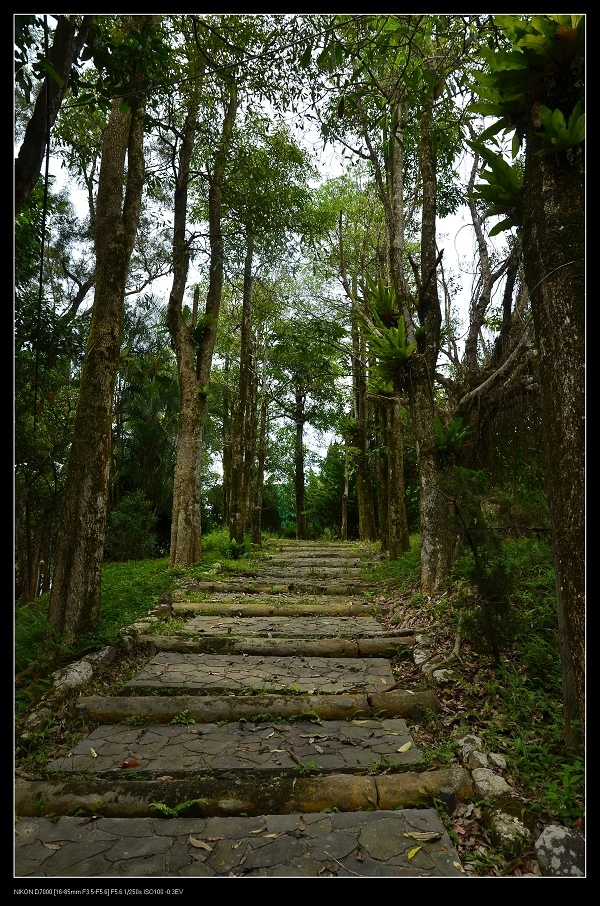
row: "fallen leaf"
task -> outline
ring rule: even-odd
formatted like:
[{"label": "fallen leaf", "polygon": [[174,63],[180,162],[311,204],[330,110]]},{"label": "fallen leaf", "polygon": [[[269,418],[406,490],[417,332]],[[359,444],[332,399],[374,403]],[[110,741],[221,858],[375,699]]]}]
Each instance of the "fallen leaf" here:
[{"label": "fallen leaf", "polygon": [[323,754],[324,751],[322,747],[317,744],[314,745],[315,750],[321,754]]},{"label": "fallen leaf", "polygon": [[214,848],[204,841],[195,838],[191,836],[188,839],[188,843],[196,848],[200,848],[207,851],[212,852]]},{"label": "fallen leaf", "polygon": [[409,851],[407,855],[408,859],[412,859],[416,854],[422,847],[423,846],[417,846]]},{"label": "fallen leaf", "polygon": [[268,829],[266,825],[264,826],[259,828],[255,830],[250,831],[249,833],[256,834],[264,833],[262,832]]},{"label": "fallen leaf", "polygon": [[305,820],[304,816],[301,815],[299,821],[298,828],[302,831],[306,830],[307,824],[306,820]]},{"label": "fallen leaf", "polygon": [[456,832],[462,835],[463,835],[467,832],[465,828],[457,824],[452,824],[452,829]]},{"label": "fallen leaf", "polygon": [[97,753],[91,746],[90,748],[90,754],[95,758],[97,757]]},{"label": "fallen leaf", "polygon": [[455,861],[451,864],[459,870],[464,873],[464,870],[461,864]]},{"label": "fallen leaf", "polygon": [[139,762],[135,761],[126,761],[117,765],[117,767],[121,769],[134,767],[139,765]]},{"label": "fallen leaf", "polygon": [[157,780],[162,781],[168,781],[173,780],[173,776],[169,775],[165,775],[158,777]]},{"label": "fallen leaf", "polygon": [[406,743],[397,750],[399,752],[404,752],[408,751],[411,747],[412,745],[412,741],[409,741]]},{"label": "fallen leaf", "polygon": [[60,849],[62,844],[54,843],[43,843],[44,847],[45,847],[51,850],[58,850]]},{"label": "fallen leaf", "polygon": [[405,837],[424,842],[428,842],[440,839],[442,835],[438,832],[407,832],[402,835]]}]

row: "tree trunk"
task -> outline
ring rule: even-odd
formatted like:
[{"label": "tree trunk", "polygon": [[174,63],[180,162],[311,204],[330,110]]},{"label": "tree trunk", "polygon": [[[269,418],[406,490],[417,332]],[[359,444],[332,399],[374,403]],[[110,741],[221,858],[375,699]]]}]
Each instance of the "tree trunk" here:
[{"label": "tree trunk", "polygon": [[[144,173],[143,140],[144,102],[126,114],[121,112],[119,102],[115,100],[104,135],[97,201],[95,241],[96,257],[95,299],[81,380],[71,449],[68,460],[62,512],[59,527],[55,569],[50,599],[49,624],[68,644],[93,629],[100,617],[101,587],[110,459],[113,395],[120,354],[125,286],[140,213]],[[125,199],[123,195],[126,156],[127,172]]]},{"label": "tree trunk", "polygon": [[[191,163],[195,142],[199,103],[197,82],[194,82],[190,96],[179,154],[174,193],[174,221],[172,255],[173,269],[173,281],[167,309],[167,323],[177,359],[179,384],[179,414],[176,465],[174,479],[170,558],[170,565],[189,565],[198,561],[201,553],[200,534],[200,502],[199,469],[201,442],[195,371],[196,344],[194,315],[190,326],[186,323],[183,313],[183,302],[189,267],[189,248],[186,237],[188,190]],[[195,289],[193,309],[195,315],[198,305],[198,288]]]},{"label": "tree trunk", "polygon": [[376,442],[378,453],[376,460],[376,477],[378,508],[379,526],[382,551],[387,552],[389,548],[388,490],[388,466],[387,466],[389,451],[387,451],[388,435],[388,404],[378,401],[375,406]]},{"label": "tree trunk", "polygon": [[46,147],[50,137],[50,131],[55,121],[63,99],[68,89],[70,75],[73,64],[78,57],[86,40],[93,17],[89,15],[83,16],[81,24],[78,29],[74,19],[59,15],[48,61],[61,81],[46,75],[39,90],[34,109],[26,129],[24,139],[15,162],[15,216],[19,213],[34,188],[40,172]]},{"label": "tree trunk", "polygon": [[244,271],[244,283],[241,331],[239,385],[232,432],[231,489],[229,524],[230,539],[242,543],[248,516],[247,505],[249,490],[249,452],[247,446],[250,440],[250,436],[248,421],[250,417],[252,368],[252,292],[253,286],[252,267],[254,247],[252,237],[248,237]]},{"label": "tree trunk", "polygon": [[230,373],[230,356],[228,350],[224,357],[223,373],[222,412],[222,419],[223,429],[222,442],[223,446],[222,459],[223,476],[222,483],[223,525],[228,527],[230,518],[231,478],[232,438],[231,434],[232,428],[231,399],[231,393],[229,385]]},{"label": "tree trunk", "polygon": [[349,458],[348,449],[346,443],[344,454],[344,485],[341,504],[341,529],[340,536],[342,541],[348,541],[348,508],[349,486]]},{"label": "tree trunk", "polygon": [[305,422],[304,407],[304,399],[301,391],[295,390],[295,420],[296,430],[295,453],[295,492],[296,514],[296,540],[307,540],[307,525],[305,507],[305,486],[304,465],[303,432]]},{"label": "tree trunk", "polygon": [[371,487],[371,478],[368,455],[369,449],[369,409],[366,388],[366,369],[364,359],[364,341],[356,314],[352,312],[352,339],[353,349],[352,364],[354,399],[354,409],[356,425],[356,480],[359,521],[359,536],[361,540],[372,542],[377,539],[373,498]]},{"label": "tree trunk", "polygon": [[448,501],[440,491],[441,473],[434,429],[435,404],[434,393],[434,376],[440,341],[441,314],[436,273],[437,264],[436,233],[436,159],[434,144],[433,102],[431,97],[425,97],[422,111],[420,160],[422,187],[421,268],[418,302],[419,326],[426,328],[423,351],[413,355],[409,361],[408,388],[413,428],[417,442],[417,461],[420,489],[421,571],[421,591],[431,595],[448,576],[452,565],[453,545]]},{"label": "tree trunk", "polygon": [[171,566],[191,566],[201,559],[200,477],[203,427],[208,403],[208,390],[223,285],[223,239],[221,228],[222,187],[225,165],[238,104],[236,85],[230,83],[220,140],[211,176],[208,199],[210,256],[209,284],[205,309],[200,328],[198,324],[193,335],[181,317],[174,318],[169,327],[180,331],[176,343],[179,347],[178,364],[180,387],[180,405],[177,454],[174,485],[170,561]]},{"label": "tree trunk", "polygon": [[267,383],[266,379],[267,373],[267,366],[268,352],[265,348],[262,368],[261,391],[261,398],[258,445],[257,462],[253,500],[252,525],[252,543],[261,544],[261,533],[262,511],[264,480],[264,472],[267,448],[267,420],[268,404]]},{"label": "tree trunk", "polygon": [[390,401],[389,413],[388,436],[388,542],[389,557],[392,561],[398,559],[402,554],[410,549],[410,544],[406,514],[404,495],[404,478],[403,451],[404,435],[400,402],[397,396]]},{"label": "tree trunk", "polygon": [[[571,723],[578,717],[583,732],[585,717],[585,230],[584,158],[580,149],[570,156],[538,154],[545,147],[532,129],[527,138],[523,235],[524,267],[531,300],[538,359],[556,573],[556,583],[566,734],[568,745],[575,744],[578,734]],[[584,89],[559,94],[560,82],[553,95],[544,101],[550,109],[561,108],[567,118]]]}]

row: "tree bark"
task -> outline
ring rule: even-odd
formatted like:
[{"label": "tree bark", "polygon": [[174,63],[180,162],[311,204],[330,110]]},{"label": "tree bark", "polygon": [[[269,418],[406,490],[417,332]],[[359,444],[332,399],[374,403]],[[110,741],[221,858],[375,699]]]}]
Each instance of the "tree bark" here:
[{"label": "tree bark", "polygon": [[389,543],[388,547],[390,560],[396,560],[405,552],[410,549],[410,544],[406,514],[404,495],[404,467],[403,463],[404,435],[400,402],[397,396],[390,400],[388,418],[388,533]]},{"label": "tree bark", "polygon": [[389,536],[388,501],[389,493],[388,464],[389,449],[387,451],[388,437],[388,404],[378,401],[375,405],[376,442],[378,450],[375,469],[376,477],[379,524],[381,547],[384,552],[389,551]]},{"label": "tree bark", "polygon": [[231,490],[231,499],[229,511],[229,525],[230,539],[242,544],[248,518],[249,474],[251,452],[247,449],[252,435],[248,423],[250,418],[252,369],[252,294],[253,286],[252,267],[254,248],[252,237],[248,238],[244,270],[244,282],[240,350],[240,365],[238,393],[232,431]]},{"label": "tree bark", "polygon": [[295,425],[296,429],[295,450],[295,481],[296,525],[296,540],[307,540],[307,525],[305,507],[305,487],[304,464],[303,431],[305,422],[304,397],[301,391],[296,388],[295,395]]},{"label": "tree bark", "polygon": [[[548,483],[556,573],[556,584],[566,735],[568,744],[574,744],[578,737],[573,721],[579,718],[582,734],[585,724],[585,202],[584,158],[580,149],[571,155],[539,154],[545,148],[532,127],[527,138],[523,234],[524,266],[531,302],[539,364],[538,371],[545,438]],[[550,109],[562,108],[567,118],[584,89],[565,91],[558,81],[555,93],[544,101]]]},{"label": "tree bark", "polygon": [[434,378],[440,340],[441,314],[436,273],[438,260],[436,244],[436,158],[434,145],[433,99],[425,96],[422,110],[420,160],[422,183],[421,272],[417,307],[420,325],[426,329],[422,352],[414,354],[409,361],[408,378],[408,389],[413,428],[417,442],[417,456],[420,490],[421,571],[421,591],[426,594],[433,594],[449,574],[452,564],[453,546],[450,528],[451,524],[447,500],[439,491],[441,474],[434,428],[435,405],[434,392]]},{"label": "tree bark", "polygon": [[170,566],[190,566],[199,561],[202,555],[200,497],[200,477],[203,427],[208,403],[208,390],[222,294],[223,274],[223,238],[221,228],[222,189],[226,161],[238,105],[236,85],[232,82],[228,87],[224,118],[217,152],[210,180],[208,204],[210,256],[209,285],[201,330],[197,324],[193,335],[179,316],[173,323],[174,329],[180,329],[180,356],[178,362],[180,386],[180,407],[176,466],[174,484],[170,560]]},{"label": "tree bark", "polygon": [[260,417],[259,422],[258,441],[257,462],[253,500],[251,537],[253,544],[260,544],[262,531],[262,512],[264,481],[264,475],[267,447],[267,418],[268,414],[267,367],[268,352],[265,348],[262,368]]},{"label": "tree bark", "polygon": [[[110,460],[113,394],[120,353],[125,286],[140,213],[144,175],[143,134],[144,105],[142,101],[128,113],[123,113],[115,100],[104,135],[98,191],[95,234],[96,270],[95,298],[80,387],[72,444],[68,460],[63,505],[59,527],[56,561],[49,606],[49,624],[68,644],[94,628],[100,615],[101,586]],[[127,175],[124,201],[123,196],[126,157]]]},{"label": "tree bark", "polygon": [[374,507],[368,455],[369,449],[369,408],[367,400],[366,373],[364,350],[364,339],[356,313],[352,311],[352,341],[353,347],[352,366],[356,431],[355,441],[356,445],[356,480],[359,521],[359,535],[361,540],[372,542],[377,538]]}]

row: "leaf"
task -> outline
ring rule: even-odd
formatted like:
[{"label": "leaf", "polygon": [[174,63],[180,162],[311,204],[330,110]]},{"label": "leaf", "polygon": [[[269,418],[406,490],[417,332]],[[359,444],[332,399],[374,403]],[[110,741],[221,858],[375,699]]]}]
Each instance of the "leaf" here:
[{"label": "leaf", "polygon": [[265,825],[255,830],[250,831],[249,833],[254,834],[260,834],[267,830],[267,826]]},{"label": "leaf", "polygon": [[441,839],[441,834],[438,832],[420,832],[416,831],[414,832],[407,832],[402,835],[408,838],[424,842],[429,842]]},{"label": "leaf", "polygon": [[298,828],[302,831],[306,830],[307,826],[307,823],[304,817],[304,816],[301,815],[299,821]]},{"label": "leaf", "polygon": [[97,753],[91,746],[90,748],[90,754],[95,758],[97,757]]},{"label": "leaf", "polygon": [[417,846],[409,851],[407,855],[407,859],[412,859],[416,854],[422,847],[423,846]]},{"label": "leaf", "polygon": [[189,844],[196,848],[200,848],[207,851],[212,852],[214,848],[204,841],[199,840],[191,836],[187,839]]},{"label": "leaf", "polygon": [[412,741],[408,741],[408,742],[401,746],[397,751],[400,752],[405,752],[409,750],[410,749],[412,745]]},{"label": "leaf", "polygon": [[129,761],[125,761],[117,765],[118,768],[123,769],[133,767],[135,767],[139,765],[138,761],[131,760]]}]

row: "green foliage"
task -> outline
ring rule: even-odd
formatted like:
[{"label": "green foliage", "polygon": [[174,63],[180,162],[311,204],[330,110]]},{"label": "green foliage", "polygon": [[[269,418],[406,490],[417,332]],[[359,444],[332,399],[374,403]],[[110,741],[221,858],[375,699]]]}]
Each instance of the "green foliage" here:
[{"label": "green foliage", "polygon": [[470,196],[478,201],[484,202],[486,206],[485,216],[505,216],[505,219],[493,227],[488,235],[493,236],[512,227],[520,227],[522,223],[523,183],[523,171],[519,163],[509,165],[500,154],[485,147],[480,140],[476,142],[468,142],[475,152],[484,159],[489,169],[483,169],[479,175],[489,184],[478,184],[474,188]]},{"label": "green foliage", "polygon": [[157,810],[165,816],[165,817],[172,818],[178,817],[181,813],[195,805],[205,805],[207,801],[205,798],[197,798],[195,799],[189,800],[172,807],[170,807],[163,803],[150,803],[149,806]]},{"label": "green foliage", "polygon": [[154,533],[156,522],[151,503],[146,498],[142,491],[136,491],[123,498],[108,515],[105,548],[107,555],[110,559],[122,561],[149,558],[155,555],[157,551],[157,545]]},{"label": "green foliage", "polygon": [[175,725],[187,725],[194,724],[195,720],[189,716],[189,710],[185,709],[178,714],[174,716],[170,723],[170,724]]},{"label": "green foliage", "polygon": [[436,442],[442,464],[447,464],[465,441],[472,431],[469,427],[462,428],[462,417],[454,418],[449,424],[447,429],[444,429],[442,422],[437,413],[434,418],[434,427]]},{"label": "green foliage", "polygon": [[384,381],[389,382],[394,386],[401,386],[404,380],[406,363],[418,345],[414,342],[406,344],[406,332],[404,319],[400,315],[397,327],[386,327],[379,321],[380,336],[373,334],[369,335],[369,342],[372,353],[377,359],[376,370],[379,377]]},{"label": "green foliage", "polygon": [[[506,38],[507,48],[490,47],[482,52],[488,70],[475,72],[476,90],[481,100],[469,106],[472,111],[487,116],[499,117],[498,121],[480,136],[481,141],[500,131],[516,133],[513,149],[513,158],[518,150],[522,136],[531,128],[530,116],[535,99],[541,97],[548,85],[567,74],[572,75],[583,66],[585,35],[585,17],[581,15],[552,15],[527,17],[509,16],[496,16],[493,21]],[[576,104],[574,109],[539,114],[539,124],[544,128],[539,136],[553,145],[553,153],[576,146],[584,140],[584,122],[580,105]],[[569,117],[568,126],[564,120]]]},{"label": "green foliage", "polygon": [[310,758],[307,762],[295,764],[294,770],[297,774],[302,775],[310,774],[316,772],[318,769],[315,758]]},{"label": "green foliage", "polygon": [[544,128],[542,132],[538,133],[540,138],[551,145],[544,153],[558,153],[577,146],[585,140],[585,114],[581,113],[582,103],[578,101],[566,124],[562,111],[558,109],[551,111],[543,105],[539,105],[538,112],[539,118]]}]

